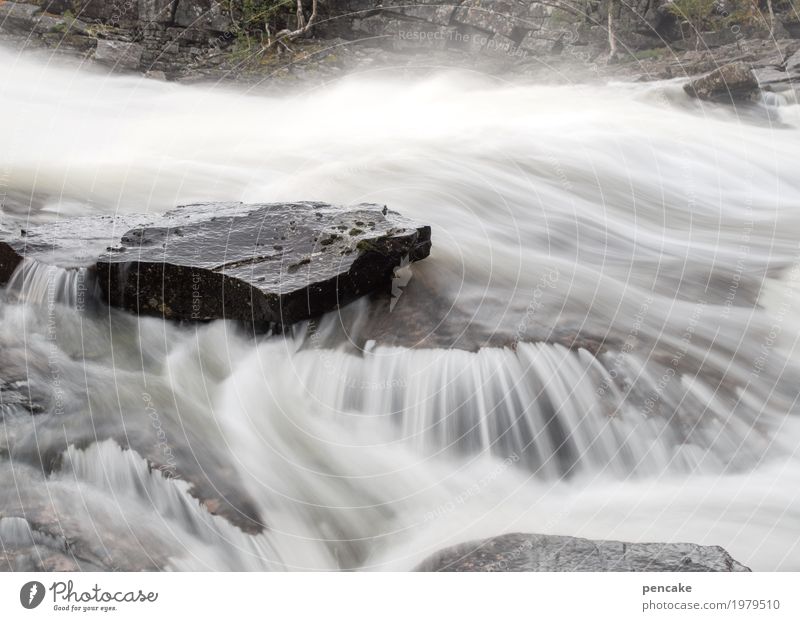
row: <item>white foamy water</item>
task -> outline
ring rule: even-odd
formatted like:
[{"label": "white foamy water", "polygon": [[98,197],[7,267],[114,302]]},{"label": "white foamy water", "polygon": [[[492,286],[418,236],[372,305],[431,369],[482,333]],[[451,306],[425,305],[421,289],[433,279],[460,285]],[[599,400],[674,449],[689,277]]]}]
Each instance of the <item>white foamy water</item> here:
[{"label": "white foamy water", "polygon": [[236,326],[221,322],[189,328],[91,305],[91,275],[24,261],[0,301],[0,382],[42,404],[46,411],[33,416],[17,405],[0,408],[0,539],[24,569],[56,554],[87,566],[120,569],[408,569],[444,545],[515,530],[636,541],[685,541],[723,546],[754,570],[800,569],[800,477],[796,300],[800,230],[799,128],[795,105],[779,99],[745,111],[696,104],[685,98],[679,84],[543,87],[456,73],[399,82],[379,73],[286,94],[182,86],[47,66],[3,52],[0,56],[3,229],[83,215],[165,210],[177,204],[208,200],[378,202],[433,226],[432,256],[414,267],[393,308],[363,301],[279,337],[247,339]]}]

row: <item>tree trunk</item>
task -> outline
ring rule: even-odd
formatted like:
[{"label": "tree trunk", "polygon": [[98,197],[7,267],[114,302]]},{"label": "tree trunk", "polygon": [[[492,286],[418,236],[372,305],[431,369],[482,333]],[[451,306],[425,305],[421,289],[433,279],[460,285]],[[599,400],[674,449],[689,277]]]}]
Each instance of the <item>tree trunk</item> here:
[{"label": "tree trunk", "polygon": [[608,31],[609,53],[609,60],[612,60],[616,56],[617,50],[616,36],[614,30],[614,20],[613,16],[614,4],[614,0],[608,0]]},{"label": "tree trunk", "polygon": [[769,15],[769,31],[771,36],[774,30],[775,22],[775,17],[773,9],[773,5],[772,0],[767,0],[767,4]]}]

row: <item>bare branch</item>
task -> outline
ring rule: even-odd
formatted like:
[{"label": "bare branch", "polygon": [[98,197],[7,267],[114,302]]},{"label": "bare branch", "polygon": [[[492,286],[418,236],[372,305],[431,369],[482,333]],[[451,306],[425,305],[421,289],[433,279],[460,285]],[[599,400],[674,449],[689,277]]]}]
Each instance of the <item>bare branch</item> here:
[{"label": "bare branch", "polygon": [[298,28],[292,31],[287,29],[281,31],[277,33],[275,38],[263,49],[266,50],[275,45],[279,42],[285,45],[284,41],[290,41],[308,32],[315,23],[317,16],[318,0],[312,0],[312,11],[307,21],[303,15],[302,4],[302,0],[297,0]]}]

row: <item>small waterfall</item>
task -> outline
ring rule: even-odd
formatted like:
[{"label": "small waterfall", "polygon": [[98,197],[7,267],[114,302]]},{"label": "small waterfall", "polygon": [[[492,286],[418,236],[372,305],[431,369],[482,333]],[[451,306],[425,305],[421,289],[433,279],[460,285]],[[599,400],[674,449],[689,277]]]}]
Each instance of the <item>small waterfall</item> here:
[{"label": "small waterfall", "polygon": [[82,311],[97,298],[97,286],[93,271],[88,268],[73,268],[69,269],[43,263],[34,259],[25,258],[16,269],[6,287],[7,293],[23,303],[41,306],[64,305]]},{"label": "small waterfall", "polygon": [[[104,517],[134,528],[136,516],[143,516],[149,529],[168,531],[163,550],[148,548],[153,554],[151,559],[159,569],[236,571],[268,571],[294,569],[337,569],[336,563],[323,546],[316,544],[310,531],[305,538],[283,537],[270,529],[259,535],[247,535],[223,518],[212,515],[189,493],[189,483],[163,476],[134,451],[121,449],[114,441],[103,441],[80,450],[72,446],[66,451],[62,468],[51,476],[51,483],[74,486],[76,493],[90,497],[105,496],[108,511]],[[133,558],[127,563],[118,557],[112,561],[122,569],[139,570]],[[274,511],[272,529],[284,526],[282,517]],[[109,547],[111,554],[120,554],[120,545]],[[81,530],[88,531],[90,524],[85,524]]]},{"label": "small waterfall", "polygon": [[[289,362],[296,379],[333,416],[344,417],[351,426],[360,425],[365,417],[382,418],[394,426],[396,438],[424,454],[476,455],[486,453],[502,459],[513,458],[541,477],[552,480],[581,472],[603,472],[620,477],[655,475],[665,472],[721,471],[725,469],[749,467],[757,463],[768,437],[752,430],[745,411],[740,421],[726,413],[722,398],[700,382],[686,382],[661,365],[612,352],[597,358],[586,350],[572,351],[560,345],[521,342],[514,349],[487,348],[479,351],[415,350],[379,347],[360,356],[333,350],[301,351]],[[650,399],[659,402],[648,410],[642,406]]]},{"label": "small waterfall", "polygon": [[67,544],[63,537],[52,536],[37,530],[32,529],[28,521],[20,517],[2,517],[0,520],[0,540],[5,548],[20,548],[33,547],[38,545],[66,552]]}]

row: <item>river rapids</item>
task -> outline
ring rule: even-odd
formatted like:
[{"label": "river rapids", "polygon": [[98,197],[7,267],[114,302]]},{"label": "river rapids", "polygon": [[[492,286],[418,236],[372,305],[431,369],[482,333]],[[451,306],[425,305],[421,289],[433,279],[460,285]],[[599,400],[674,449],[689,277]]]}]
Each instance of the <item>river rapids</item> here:
[{"label": "river rapids", "polygon": [[[403,269],[389,305],[366,299],[282,334],[254,339],[233,323],[180,325],[109,309],[96,301],[91,273],[24,261],[0,297],[0,553],[27,567],[177,570],[407,570],[446,545],[509,532],[532,532],[630,541],[687,542],[720,545],[755,570],[800,570],[800,353],[796,348],[800,327],[800,106],[779,98],[738,108],[690,101],[677,81],[641,84],[546,86],[507,82],[462,71],[401,80],[379,72],[288,92],[182,85],[95,73],[0,52],[0,187],[3,230],[88,215],[165,211],[177,205],[212,200],[377,202],[434,227],[431,258]],[[10,398],[22,393],[36,408]]]}]

